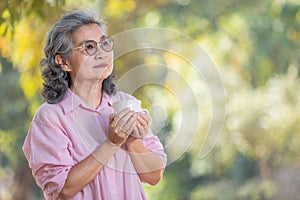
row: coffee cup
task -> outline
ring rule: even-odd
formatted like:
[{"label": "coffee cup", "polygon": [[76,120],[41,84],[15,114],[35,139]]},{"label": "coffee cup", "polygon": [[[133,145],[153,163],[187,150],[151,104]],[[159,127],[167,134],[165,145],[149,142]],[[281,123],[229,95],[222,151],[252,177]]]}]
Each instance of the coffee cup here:
[{"label": "coffee cup", "polygon": [[129,99],[127,100],[120,100],[113,103],[113,107],[115,111],[115,113],[116,113],[120,112],[126,108],[130,108],[129,109],[134,111],[136,112],[143,111],[143,109],[141,107],[141,102],[142,101],[133,99]]}]

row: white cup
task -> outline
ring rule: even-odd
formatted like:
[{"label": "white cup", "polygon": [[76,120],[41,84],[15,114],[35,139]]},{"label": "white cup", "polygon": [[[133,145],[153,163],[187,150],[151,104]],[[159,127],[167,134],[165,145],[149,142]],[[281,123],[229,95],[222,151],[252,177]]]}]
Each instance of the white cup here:
[{"label": "white cup", "polygon": [[113,108],[114,106],[115,113],[117,113],[125,109],[126,108],[130,108],[130,110],[132,110],[136,112],[140,111],[144,111],[143,110],[141,107],[141,102],[140,100],[136,100],[131,99],[127,100],[120,100],[113,103]]},{"label": "white cup", "polygon": [[[147,110],[148,109],[142,109],[141,105],[141,101],[139,100],[130,99],[126,100],[120,100],[113,103],[113,107],[116,113],[120,112],[126,108],[130,108],[132,110],[136,112],[144,112],[149,114]],[[150,130],[147,135],[143,137],[146,138],[152,136],[153,136],[152,132]]]}]

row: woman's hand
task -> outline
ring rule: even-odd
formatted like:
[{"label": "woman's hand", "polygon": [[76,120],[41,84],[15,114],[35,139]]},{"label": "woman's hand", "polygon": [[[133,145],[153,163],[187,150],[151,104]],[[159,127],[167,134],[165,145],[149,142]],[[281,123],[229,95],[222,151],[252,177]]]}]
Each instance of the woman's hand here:
[{"label": "woman's hand", "polygon": [[125,109],[120,112],[115,114],[111,114],[110,117],[108,128],[108,139],[113,143],[118,146],[121,146],[127,139],[137,125],[136,124],[137,121],[135,112],[131,111],[129,110],[131,109]]},{"label": "woman's hand", "polygon": [[149,112],[137,112],[136,122],[136,126],[135,126],[131,135],[132,136],[136,138],[142,138],[146,136],[149,130],[150,124],[150,117],[148,113]]}]

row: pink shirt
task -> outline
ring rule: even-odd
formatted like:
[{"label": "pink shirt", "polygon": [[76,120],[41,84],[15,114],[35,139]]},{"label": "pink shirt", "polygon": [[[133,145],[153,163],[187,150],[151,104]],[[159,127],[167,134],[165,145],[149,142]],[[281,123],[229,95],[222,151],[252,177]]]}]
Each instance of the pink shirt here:
[{"label": "pink shirt", "polygon": [[[28,161],[30,167],[38,185],[42,188],[46,199],[56,199],[62,189],[71,168],[88,156],[107,138],[107,131],[109,116],[113,112],[112,103],[117,100],[126,99],[135,99],[134,97],[123,92],[118,92],[113,97],[103,93],[101,105],[95,110],[86,105],[79,97],[69,89],[63,101],[57,104],[52,104],[44,103],[37,111],[33,119],[28,133],[23,146],[23,150]],[[72,198],[74,200],[140,200],[146,198],[141,182],[138,176],[128,153],[121,147],[106,164],[93,181]],[[166,156],[162,145],[157,137],[150,132],[142,141],[147,148],[161,158],[162,162],[166,165]]]}]

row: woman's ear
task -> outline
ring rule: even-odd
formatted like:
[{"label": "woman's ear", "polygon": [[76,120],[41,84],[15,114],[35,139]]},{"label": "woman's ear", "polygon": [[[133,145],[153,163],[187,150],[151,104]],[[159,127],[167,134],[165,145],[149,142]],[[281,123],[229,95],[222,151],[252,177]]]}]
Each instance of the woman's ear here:
[{"label": "woman's ear", "polygon": [[71,71],[71,69],[66,60],[60,55],[56,55],[55,58],[55,60],[56,64],[60,65],[63,70],[66,71]]}]

